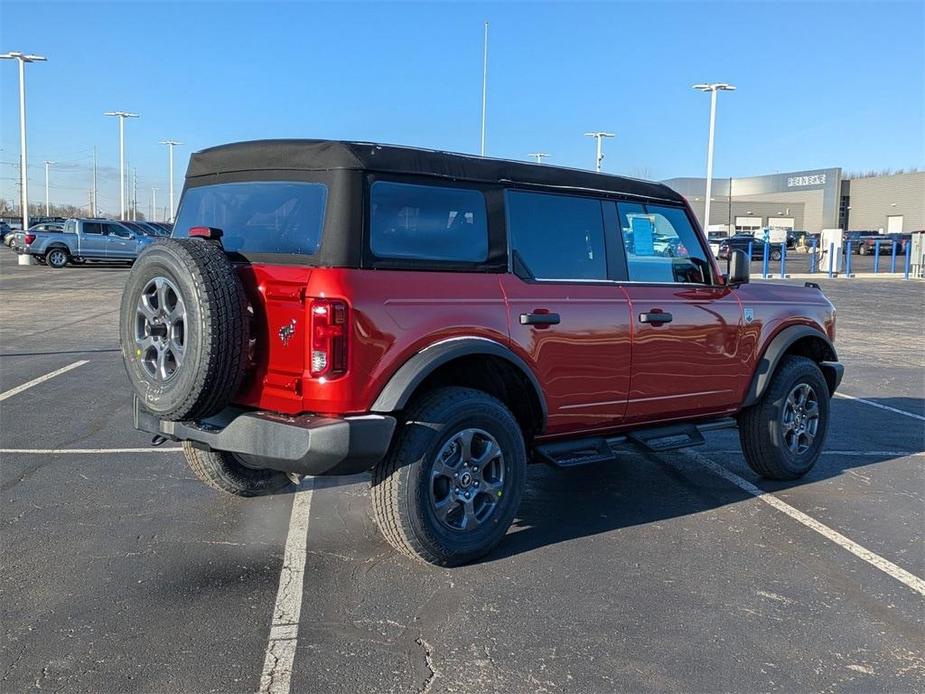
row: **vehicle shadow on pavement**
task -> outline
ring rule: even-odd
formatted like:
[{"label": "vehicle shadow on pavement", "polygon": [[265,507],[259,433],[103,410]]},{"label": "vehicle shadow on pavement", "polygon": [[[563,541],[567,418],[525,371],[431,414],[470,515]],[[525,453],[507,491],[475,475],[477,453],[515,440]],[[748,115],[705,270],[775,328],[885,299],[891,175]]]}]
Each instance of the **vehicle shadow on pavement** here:
[{"label": "vehicle shadow on pavement", "polygon": [[[750,494],[723,480],[681,453],[671,452],[657,454],[630,451],[620,454],[617,461],[561,470],[538,464],[529,466],[527,484],[519,512],[505,541],[483,561],[490,562],[558,543],[713,510],[753,498]],[[872,451],[883,450],[881,455],[823,454],[813,469],[802,479],[786,482],[759,479],[747,469],[740,453],[715,452],[710,445],[695,449],[698,453],[722,463],[766,492],[777,492],[836,477],[851,469],[870,466],[902,457],[891,453],[925,451],[925,430],[920,423],[910,417],[887,450],[882,445],[868,448]],[[923,411],[925,400],[914,398],[870,398],[871,402],[915,413]],[[830,431],[826,450],[844,450],[840,440]],[[730,455],[742,463],[728,465]]]}]

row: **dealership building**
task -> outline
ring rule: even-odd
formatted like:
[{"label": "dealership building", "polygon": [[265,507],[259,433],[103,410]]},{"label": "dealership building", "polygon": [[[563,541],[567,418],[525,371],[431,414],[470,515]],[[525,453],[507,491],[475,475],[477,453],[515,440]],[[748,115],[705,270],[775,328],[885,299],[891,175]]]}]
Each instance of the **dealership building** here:
[{"label": "dealership building", "polygon": [[[709,229],[742,232],[751,232],[767,227],[785,228],[816,233],[828,228],[886,233],[925,230],[925,172],[856,177],[843,177],[840,167],[742,178],[713,178]],[[704,220],[706,178],[675,178],[663,182],[687,198],[699,220]]]}]

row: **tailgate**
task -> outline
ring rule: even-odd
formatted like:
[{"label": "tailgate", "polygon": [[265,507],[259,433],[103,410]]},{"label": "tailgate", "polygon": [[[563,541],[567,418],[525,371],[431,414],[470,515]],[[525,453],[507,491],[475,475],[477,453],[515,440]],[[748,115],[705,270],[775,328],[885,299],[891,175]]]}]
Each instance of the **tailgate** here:
[{"label": "tailgate", "polygon": [[302,410],[303,379],[305,375],[305,339],[308,328],[308,317],[305,296],[311,268],[300,266],[284,266],[260,264],[243,264],[236,267],[253,310],[249,361],[250,366],[242,389],[234,401],[238,404],[296,414]]}]

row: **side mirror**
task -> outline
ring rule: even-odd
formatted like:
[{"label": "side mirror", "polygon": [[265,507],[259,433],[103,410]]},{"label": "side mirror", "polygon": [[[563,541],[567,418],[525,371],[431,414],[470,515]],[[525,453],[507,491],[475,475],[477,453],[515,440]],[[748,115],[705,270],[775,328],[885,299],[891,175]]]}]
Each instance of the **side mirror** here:
[{"label": "side mirror", "polygon": [[734,286],[748,283],[750,276],[750,259],[745,251],[741,250],[734,250],[730,255],[727,276],[727,285]]}]

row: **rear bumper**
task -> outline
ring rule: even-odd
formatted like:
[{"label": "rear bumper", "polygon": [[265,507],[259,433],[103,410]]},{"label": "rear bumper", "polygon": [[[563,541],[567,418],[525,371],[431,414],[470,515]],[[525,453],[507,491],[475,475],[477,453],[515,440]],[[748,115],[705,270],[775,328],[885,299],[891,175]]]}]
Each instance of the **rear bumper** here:
[{"label": "rear bumper", "polygon": [[198,448],[239,454],[245,463],[260,467],[315,476],[353,474],[369,470],[387,454],[396,425],[394,416],[372,415],[339,418],[310,415],[291,416],[229,408],[206,420],[177,422],[162,420],[142,408],[136,397],[134,403],[134,428],[177,441],[188,441]]}]

